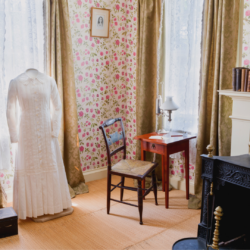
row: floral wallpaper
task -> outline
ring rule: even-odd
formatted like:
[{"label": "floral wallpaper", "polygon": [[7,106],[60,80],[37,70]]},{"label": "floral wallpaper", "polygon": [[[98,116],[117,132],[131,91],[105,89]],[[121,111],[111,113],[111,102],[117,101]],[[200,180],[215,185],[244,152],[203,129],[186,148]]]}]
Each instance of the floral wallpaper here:
[{"label": "floral wallpaper", "polygon": [[249,68],[250,64],[250,0],[244,0],[244,8],[243,25],[243,29],[242,46],[242,65]]},{"label": "floral wallpaper", "polygon": [[[137,29],[137,0],[70,0],[69,5],[71,24],[71,29],[75,67],[75,79],[77,100],[78,116],[79,148],[82,167],[83,172],[92,170],[106,166],[106,150],[102,134],[98,127],[107,119],[122,116],[126,132],[127,140],[127,158],[133,158],[135,154],[135,142],[133,138],[136,134],[136,117],[135,113],[136,97],[136,51]],[[91,7],[97,7],[110,9],[110,34],[109,38],[94,38],[90,37],[90,13]],[[112,126],[107,132],[119,130],[119,127]],[[122,153],[114,157],[114,161],[121,159]]]},{"label": "floral wallpaper", "polygon": [[16,146],[12,145],[11,145],[10,149],[11,159],[11,169],[9,170],[0,170],[0,182],[6,193],[6,191],[13,188],[13,184],[14,170],[14,147]]},{"label": "floral wallpaper", "polygon": [[[179,154],[175,154],[170,156],[170,166],[169,164],[170,172],[170,176],[178,176],[181,178],[186,178],[185,171],[185,153],[184,151]],[[194,183],[194,179],[195,173],[194,175],[195,163],[195,158],[192,156],[197,154],[195,153],[197,152],[190,152],[189,169],[189,177],[190,183]],[[191,144],[194,142],[190,141],[190,145]],[[194,143],[196,143],[196,139],[195,138]]]}]

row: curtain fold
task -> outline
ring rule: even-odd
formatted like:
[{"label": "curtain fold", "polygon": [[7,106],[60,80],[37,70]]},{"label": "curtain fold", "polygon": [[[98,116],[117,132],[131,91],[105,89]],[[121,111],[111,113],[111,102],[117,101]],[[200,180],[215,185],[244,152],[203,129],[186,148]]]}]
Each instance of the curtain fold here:
[{"label": "curtain fold", "polygon": [[76,100],[73,54],[72,53],[72,45],[69,14],[68,5],[68,0],[46,0],[46,46],[47,50],[46,57],[46,62],[47,74],[51,76],[56,80],[60,97],[62,102],[62,110],[63,110],[59,140],[60,147],[64,161],[65,169],[70,190],[71,197],[76,196],[74,195],[88,192],[88,188],[85,182],[81,168],[80,157],[78,146],[78,122]]},{"label": "curtain fold", "polygon": [[[152,132],[156,130],[156,123],[155,106],[157,90],[157,47],[158,43],[161,14],[161,0],[150,1],[146,0],[138,0],[138,26],[137,33],[138,31],[137,52],[137,74],[136,97],[136,126],[137,134],[140,135]],[[136,153],[136,159],[140,159],[141,153],[140,146],[140,142],[137,142]],[[161,179],[161,171],[159,166],[156,172],[157,172],[157,177]],[[147,154],[147,159],[152,161],[153,157],[152,154]]]},{"label": "curtain fold", "polygon": [[207,154],[206,147],[209,144],[214,147],[214,155],[226,156],[230,155],[231,137],[231,120],[229,117],[232,112],[232,101],[229,97],[219,96],[217,90],[226,89],[231,89],[231,74],[232,68],[236,66],[237,50],[238,27],[239,17],[239,8],[240,0],[206,0],[205,4],[203,24],[203,38],[202,61],[202,66],[200,106],[197,143],[197,152],[195,174],[195,196],[190,198],[189,203],[189,208],[197,209],[201,207],[202,185],[202,181],[201,177],[202,167],[201,154]]}]

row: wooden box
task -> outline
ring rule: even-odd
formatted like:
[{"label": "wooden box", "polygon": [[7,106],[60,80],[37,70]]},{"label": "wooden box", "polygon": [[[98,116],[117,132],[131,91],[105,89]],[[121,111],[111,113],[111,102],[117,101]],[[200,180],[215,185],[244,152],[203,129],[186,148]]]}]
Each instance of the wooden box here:
[{"label": "wooden box", "polygon": [[0,209],[0,238],[2,238],[18,234],[18,222],[17,224],[18,219],[17,215],[13,208],[11,207],[7,207],[9,208],[4,208]]}]

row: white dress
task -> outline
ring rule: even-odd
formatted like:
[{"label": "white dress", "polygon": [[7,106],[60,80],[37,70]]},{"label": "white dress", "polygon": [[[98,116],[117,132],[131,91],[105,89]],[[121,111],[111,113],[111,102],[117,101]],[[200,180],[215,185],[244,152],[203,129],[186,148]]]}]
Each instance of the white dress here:
[{"label": "white dress", "polygon": [[[54,79],[38,71],[33,78],[26,71],[10,82],[7,107],[7,119],[12,143],[18,142],[18,146],[15,160],[14,189],[13,206],[18,215],[19,219],[26,219],[26,217],[35,217],[47,214],[53,214],[58,213],[72,206],[64,167],[57,137],[59,134],[61,119],[61,103],[56,83]],[[16,118],[17,106],[17,100],[20,107],[20,119],[19,126]],[[54,112],[51,119],[51,107]]]}]

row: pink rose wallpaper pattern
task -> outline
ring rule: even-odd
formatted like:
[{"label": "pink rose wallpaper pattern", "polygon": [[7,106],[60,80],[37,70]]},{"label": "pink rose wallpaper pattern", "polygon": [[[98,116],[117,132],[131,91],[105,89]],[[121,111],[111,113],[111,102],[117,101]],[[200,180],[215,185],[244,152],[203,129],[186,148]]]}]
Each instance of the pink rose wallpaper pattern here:
[{"label": "pink rose wallpaper pattern", "polygon": [[[170,161],[169,165],[170,171],[170,176],[177,176],[181,178],[185,178],[185,153],[183,150],[179,155],[178,153],[178,157],[174,158],[174,155],[170,156]],[[194,176],[195,176],[194,172],[195,166],[194,167],[195,159],[193,156],[194,154],[195,153],[190,150],[190,154],[189,171],[189,179],[190,183],[194,183]],[[194,139],[189,142],[193,144],[196,143],[196,139]]]},{"label": "pink rose wallpaper pattern", "polygon": [[[76,0],[69,2],[71,29],[75,67],[75,80],[77,101],[78,117],[79,146],[82,169],[83,172],[106,166],[106,150],[102,134],[98,128],[103,121],[110,118],[119,117],[123,118],[127,139],[127,158],[133,158],[135,154],[135,142],[133,138],[136,134],[136,116],[135,112],[136,98],[136,54],[137,32],[137,0],[112,1],[102,0],[98,1],[86,0]],[[90,23],[91,17],[90,13],[91,7],[97,7],[110,9],[110,38],[94,38],[90,37]],[[119,160],[123,154],[118,154],[113,160]],[[113,126],[107,130],[114,131],[119,127]]]},{"label": "pink rose wallpaper pattern", "polygon": [[244,0],[244,9],[243,24],[243,28],[242,47],[242,66],[247,67],[249,68],[250,66],[250,28],[250,0]]},{"label": "pink rose wallpaper pattern", "polygon": [[0,170],[0,182],[5,191],[5,192],[13,189],[13,185],[14,169],[14,153],[16,144],[12,144],[10,148],[10,152],[11,156],[10,161],[11,161],[10,170]]}]

